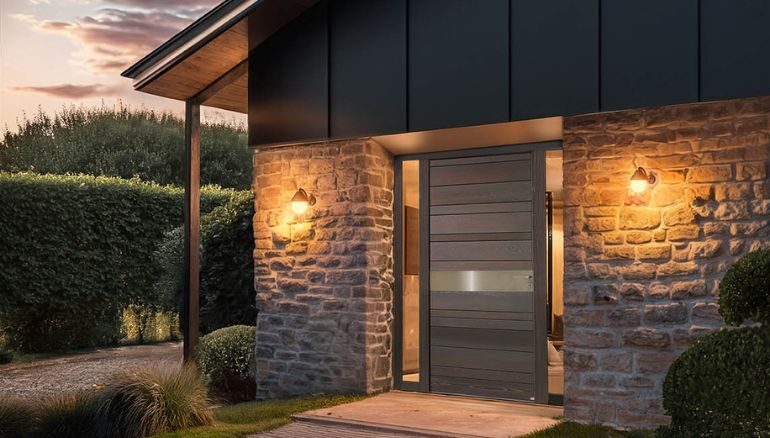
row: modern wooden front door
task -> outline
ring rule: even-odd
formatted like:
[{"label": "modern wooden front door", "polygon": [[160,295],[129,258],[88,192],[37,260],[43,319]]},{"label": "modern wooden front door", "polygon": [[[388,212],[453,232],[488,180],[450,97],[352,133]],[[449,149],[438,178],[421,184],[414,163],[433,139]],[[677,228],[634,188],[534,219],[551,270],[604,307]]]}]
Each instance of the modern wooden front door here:
[{"label": "modern wooden front door", "polygon": [[434,392],[547,403],[546,325],[544,152],[536,144],[528,148],[517,147],[501,148],[495,153],[487,151],[420,156],[420,245],[425,248],[420,258],[420,317],[422,321],[420,333],[420,390]]},{"label": "modern wooden front door", "polygon": [[535,400],[534,274],[533,267],[533,163],[531,153],[430,160],[429,178],[430,266],[430,391],[509,399]]}]

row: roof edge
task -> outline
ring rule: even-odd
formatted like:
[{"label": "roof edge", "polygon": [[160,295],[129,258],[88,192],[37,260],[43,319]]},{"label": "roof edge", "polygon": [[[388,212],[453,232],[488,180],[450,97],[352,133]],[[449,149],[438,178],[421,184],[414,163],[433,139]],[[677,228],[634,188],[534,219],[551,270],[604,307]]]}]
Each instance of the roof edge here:
[{"label": "roof edge", "polygon": [[197,35],[249,0],[225,0],[166,41],[158,47],[122,72],[121,76],[134,79],[150,68],[154,64],[163,59],[186,44]]}]

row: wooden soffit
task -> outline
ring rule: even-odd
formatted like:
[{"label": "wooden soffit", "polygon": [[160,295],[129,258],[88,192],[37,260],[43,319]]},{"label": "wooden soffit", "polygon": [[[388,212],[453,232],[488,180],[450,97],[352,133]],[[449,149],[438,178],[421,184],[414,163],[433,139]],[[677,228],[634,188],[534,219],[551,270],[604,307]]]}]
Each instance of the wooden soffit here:
[{"label": "wooden soffit", "polygon": [[[248,30],[247,19],[243,19],[161,75],[144,84],[139,83],[136,90],[177,100],[186,100],[200,93],[233,68],[247,59],[248,55]],[[246,72],[206,101],[206,105],[237,112],[246,113],[248,109],[247,96],[248,72]]]},{"label": "wooden soffit", "polygon": [[[139,91],[182,101],[193,99],[199,104],[242,113],[248,113],[248,58],[250,45],[257,46],[320,0],[229,0],[224,2],[200,20],[184,30],[122,74],[134,80],[134,88]],[[249,16],[254,27],[249,36]]]}]

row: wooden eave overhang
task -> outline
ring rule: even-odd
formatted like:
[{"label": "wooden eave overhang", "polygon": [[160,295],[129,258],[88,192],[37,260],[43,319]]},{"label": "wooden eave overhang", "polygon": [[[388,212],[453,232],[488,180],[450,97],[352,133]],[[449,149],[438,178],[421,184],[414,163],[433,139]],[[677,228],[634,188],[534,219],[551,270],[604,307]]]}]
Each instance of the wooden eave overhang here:
[{"label": "wooden eave overhang", "polygon": [[256,46],[315,4],[319,0],[226,0],[123,72],[122,76],[133,79],[134,90],[182,101],[194,100],[198,104],[244,113],[248,113],[248,82],[249,18],[258,31],[252,31],[252,45]]}]

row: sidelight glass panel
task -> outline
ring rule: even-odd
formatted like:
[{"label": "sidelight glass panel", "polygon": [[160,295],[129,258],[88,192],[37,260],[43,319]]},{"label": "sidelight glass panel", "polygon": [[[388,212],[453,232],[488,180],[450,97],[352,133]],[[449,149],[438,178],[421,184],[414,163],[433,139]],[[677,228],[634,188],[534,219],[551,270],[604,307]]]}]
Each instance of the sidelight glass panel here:
[{"label": "sidelight glass panel", "polygon": [[430,291],[438,291],[451,292],[455,291],[464,292],[530,292],[534,290],[533,271],[502,270],[498,271],[474,270],[461,270],[457,271],[432,271],[430,278]]},{"label": "sidelight glass panel", "polygon": [[403,373],[402,380],[406,382],[418,382],[420,367],[420,280],[419,276],[420,262],[419,252],[420,220],[419,208],[420,204],[420,190],[419,183],[420,177],[419,160],[403,161],[402,174],[402,207],[403,227],[402,244],[403,252],[402,257],[403,263],[402,270],[403,274],[402,283],[402,367]]},{"label": "sidelight glass panel", "polygon": [[563,300],[564,244],[563,232],[564,228],[563,182],[563,157],[561,149],[546,152],[546,216],[545,220],[547,233],[546,237],[547,258],[546,262],[547,274],[548,337],[547,341],[548,355],[548,390],[550,403],[561,404],[563,398],[564,376],[563,358],[564,308]]}]

